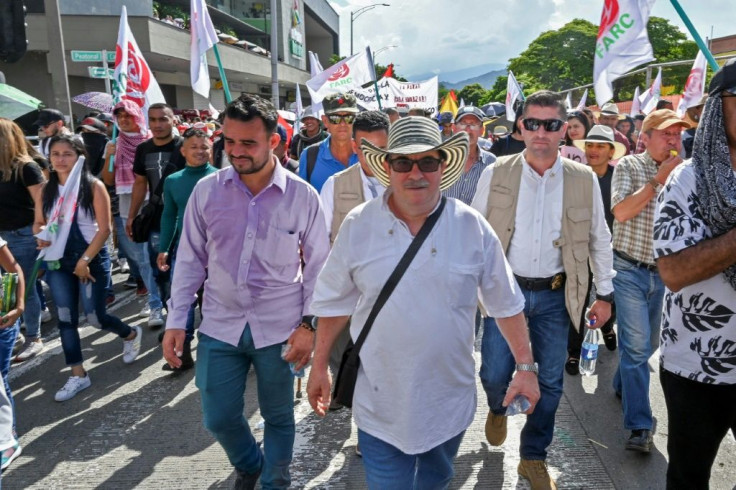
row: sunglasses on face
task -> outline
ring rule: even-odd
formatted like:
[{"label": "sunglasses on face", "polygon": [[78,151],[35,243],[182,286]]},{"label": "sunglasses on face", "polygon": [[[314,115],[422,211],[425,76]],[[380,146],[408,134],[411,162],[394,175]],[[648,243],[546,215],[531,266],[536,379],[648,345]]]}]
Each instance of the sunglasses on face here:
[{"label": "sunglasses on face", "polygon": [[355,114],[342,114],[344,115],[336,114],[331,114],[326,116],[331,124],[339,124],[342,120],[347,124],[353,124],[355,118]]},{"label": "sunglasses on face", "polygon": [[406,173],[411,172],[413,166],[416,164],[420,171],[424,173],[429,173],[438,171],[441,164],[444,160],[442,159],[431,157],[425,157],[419,160],[415,160],[405,157],[398,157],[393,159],[389,159],[388,162],[390,166],[395,172],[402,173]]},{"label": "sunglasses on face", "polygon": [[524,118],[523,121],[523,125],[526,130],[531,131],[536,131],[540,129],[540,127],[544,127],[546,132],[555,132],[560,130],[565,123],[565,121],[558,119],[548,119],[544,120],[533,118]]}]

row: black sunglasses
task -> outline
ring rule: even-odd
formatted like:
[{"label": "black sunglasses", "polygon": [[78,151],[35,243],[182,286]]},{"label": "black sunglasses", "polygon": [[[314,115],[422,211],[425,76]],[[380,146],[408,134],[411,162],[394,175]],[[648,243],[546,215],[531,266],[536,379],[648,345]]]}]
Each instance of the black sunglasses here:
[{"label": "black sunglasses", "polygon": [[331,114],[326,116],[331,124],[339,124],[342,120],[347,124],[353,124],[356,116],[353,114],[342,114],[344,115],[336,114]]},{"label": "black sunglasses", "polygon": [[415,160],[405,157],[398,157],[393,159],[389,159],[388,162],[391,167],[395,172],[402,173],[406,173],[411,172],[413,166],[416,164],[420,171],[425,173],[429,173],[438,171],[440,166],[444,160],[442,159],[431,157],[425,157],[419,160]]},{"label": "black sunglasses", "polygon": [[529,131],[537,131],[543,126],[546,132],[555,132],[560,130],[565,123],[565,121],[558,119],[548,119],[544,120],[533,118],[526,118],[522,120],[524,128]]}]

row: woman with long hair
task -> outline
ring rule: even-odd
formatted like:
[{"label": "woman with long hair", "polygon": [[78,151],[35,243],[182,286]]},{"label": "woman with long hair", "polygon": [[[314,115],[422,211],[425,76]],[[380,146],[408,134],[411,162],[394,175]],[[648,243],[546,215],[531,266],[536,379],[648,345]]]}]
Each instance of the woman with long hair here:
[{"label": "woman with long hair", "polygon": [[110,200],[103,183],[92,176],[84,163],[86,155],[84,144],[78,138],[68,135],[56,135],[49,144],[49,155],[53,171],[48,183],[43,189],[42,202],[36,210],[36,219],[44,224],[37,236],[42,258],[48,263],[47,281],[58,310],[60,336],[66,364],[71,367],[71,375],[66,383],[55,395],[56,401],[66,401],[91,385],[89,375],[84,369],[78,325],[80,292],[88,323],[114,333],[123,339],[123,363],[132,363],[140,353],[142,328],[130,326],[106,312],[106,287],[110,273],[110,260],[105,243],[111,231]]},{"label": "woman with long hair", "polygon": [[[34,213],[35,205],[40,204],[42,187],[45,180],[41,169],[28,153],[26,139],[20,127],[9,119],[0,117],[0,236],[7,244],[8,249],[20,265],[26,278],[30,277],[36,257],[36,242],[33,235]],[[26,340],[21,350],[14,359],[16,362],[25,361],[39,354],[44,349],[40,336],[41,306],[36,288],[30,288],[23,315],[23,320],[26,326]]]},{"label": "woman with long hair", "polygon": [[581,140],[586,137],[591,127],[588,119],[585,114],[579,111],[569,112],[567,117],[568,127],[565,137],[565,146],[574,146],[573,141],[576,140]]},{"label": "woman with long hair", "polygon": [[635,148],[637,142],[635,136],[635,130],[636,130],[633,118],[627,115],[622,117],[616,125],[616,129],[623,134],[624,134],[629,141],[631,148]]}]

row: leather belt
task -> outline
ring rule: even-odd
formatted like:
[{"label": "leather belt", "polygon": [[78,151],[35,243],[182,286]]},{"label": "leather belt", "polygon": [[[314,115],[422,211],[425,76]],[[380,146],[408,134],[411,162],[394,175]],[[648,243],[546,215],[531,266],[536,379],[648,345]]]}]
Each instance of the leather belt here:
[{"label": "leather belt", "polygon": [[544,278],[528,278],[519,276],[515,274],[514,275],[520,287],[524,289],[532,291],[555,290],[562,288],[565,285],[566,275],[563,271],[550,277]]},{"label": "leather belt", "polygon": [[622,252],[615,250],[614,249],[613,253],[620,258],[640,268],[644,268],[650,271],[657,271],[658,269],[656,265],[649,264],[644,262],[637,261],[632,257]]}]

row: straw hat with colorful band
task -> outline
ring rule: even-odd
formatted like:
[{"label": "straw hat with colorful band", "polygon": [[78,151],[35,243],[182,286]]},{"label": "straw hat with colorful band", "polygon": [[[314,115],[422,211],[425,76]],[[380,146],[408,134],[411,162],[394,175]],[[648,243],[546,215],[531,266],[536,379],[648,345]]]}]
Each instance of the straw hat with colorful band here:
[{"label": "straw hat with colorful band", "polygon": [[364,139],[361,143],[361,149],[371,170],[376,178],[385,186],[389,187],[389,176],[383,164],[388,155],[410,155],[435,150],[444,151],[446,167],[440,182],[440,190],[447,189],[459,179],[462,174],[467,157],[469,142],[468,135],[464,132],[457,133],[443,142],[441,134],[434,120],[424,117],[407,117],[398,120],[390,126],[388,145],[387,149],[381,149]]},{"label": "straw hat with colorful band", "polygon": [[573,144],[581,150],[585,151],[585,143],[607,143],[612,145],[615,151],[612,159],[616,160],[622,157],[626,154],[626,148],[622,143],[615,141],[613,130],[610,127],[601,125],[595,125],[590,130],[585,138],[581,140],[574,140]]}]

